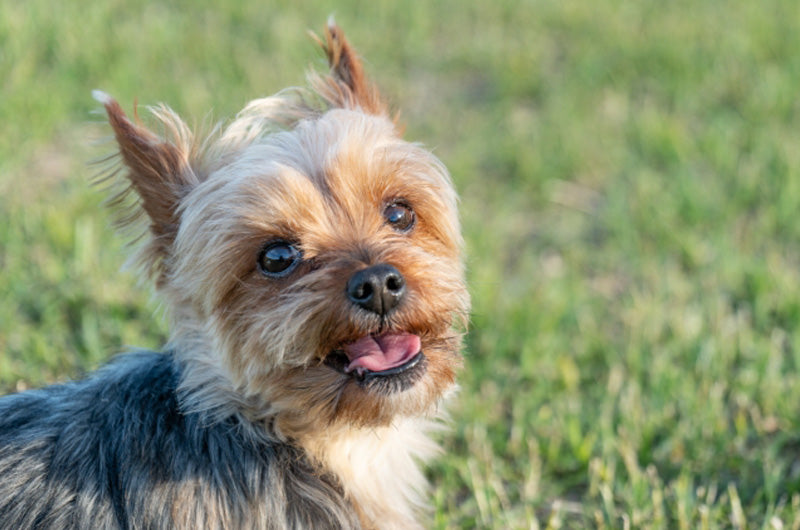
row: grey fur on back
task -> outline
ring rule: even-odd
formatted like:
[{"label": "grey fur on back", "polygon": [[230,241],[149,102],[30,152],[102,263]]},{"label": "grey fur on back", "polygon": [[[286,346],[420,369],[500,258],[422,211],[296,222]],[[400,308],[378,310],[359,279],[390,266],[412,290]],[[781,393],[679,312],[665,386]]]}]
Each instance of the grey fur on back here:
[{"label": "grey fur on back", "polygon": [[254,437],[237,416],[217,421],[201,413],[182,413],[176,393],[179,376],[172,354],[146,352],[126,354],[85,380],[0,398],[0,528],[28,529],[185,528],[321,528],[357,528],[358,518],[334,478],[318,474],[299,450],[265,437]]}]

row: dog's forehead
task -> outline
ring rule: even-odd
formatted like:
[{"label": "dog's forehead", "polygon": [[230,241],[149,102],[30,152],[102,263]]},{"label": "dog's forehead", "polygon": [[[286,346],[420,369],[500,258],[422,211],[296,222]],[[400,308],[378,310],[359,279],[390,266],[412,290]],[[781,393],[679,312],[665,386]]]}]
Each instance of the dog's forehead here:
[{"label": "dog's forehead", "polygon": [[446,172],[436,158],[418,146],[401,140],[389,120],[355,111],[336,109],[316,119],[302,121],[294,129],[273,134],[246,147],[236,159],[210,176],[207,188],[209,192],[238,213],[237,218],[268,233],[324,233],[334,229],[346,229],[354,235],[365,230],[374,230],[374,223],[380,223],[380,208],[392,200],[401,199],[407,202],[431,204],[445,214],[454,209],[454,196]]}]

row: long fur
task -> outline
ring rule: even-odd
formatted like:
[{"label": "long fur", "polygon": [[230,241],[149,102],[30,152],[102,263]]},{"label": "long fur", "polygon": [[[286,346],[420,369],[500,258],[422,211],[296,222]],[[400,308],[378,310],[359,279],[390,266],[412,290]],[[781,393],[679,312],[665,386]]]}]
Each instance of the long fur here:
[{"label": "long fur", "polygon": [[[0,528],[421,528],[426,509],[424,477],[418,466],[438,453],[428,434],[438,426],[444,400],[453,391],[469,300],[464,283],[456,196],[446,169],[427,149],[405,141],[341,30],[331,22],[320,42],[332,67],[328,75],[311,74],[311,89],[295,89],[250,103],[230,125],[204,136],[193,132],[167,107],[150,109],[164,137],[127,117],[118,103],[102,92],[94,93],[106,111],[119,147],[119,166],[109,167],[107,180],[126,183],[112,199],[124,226],[142,218],[148,224],[137,259],[147,277],[152,278],[169,313],[171,336],[164,353],[144,352],[124,355],[86,380],[0,398]],[[342,348],[364,336],[388,332],[418,335],[425,358],[412,379],[369,386],[326,362]],[[389,263],[403,276],[407,289],[402,305],[381,316],[359,309],[344,295],[347,279],[367,266]],[[261,248],[275,239],[293,242],[303,253],[297,270],[285,278],[266,278],[256,265]],[[383,210],[398,201],[414,211],[414,230],[398,231],[387,225]]]},{"label": "long fur", "polygon": [[110,528],[137,529],[151,528],[222,529],[263,528],[353,528],[359,525],[343,496],[342,489],[335,477],[320,473],[298,449],[271,440],[266,434],[258,436],[235,416],[212,422],[205,414],[182,411],[175,392],[180,378],[172,355],[146,352],[125,355],[85,380],[0,399],[0,527],[20,529],[31,528]]}]

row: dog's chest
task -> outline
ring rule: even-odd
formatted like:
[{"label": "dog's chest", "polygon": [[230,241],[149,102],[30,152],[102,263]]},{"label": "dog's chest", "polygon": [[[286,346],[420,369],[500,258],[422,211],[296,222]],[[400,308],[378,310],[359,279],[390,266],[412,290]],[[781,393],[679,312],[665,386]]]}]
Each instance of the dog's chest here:
[{"label": "dog's chest", "polygon": [[432,425],[429,421],[414,419],[402,419],[390,426],[345,432],[318,445],[312,444],[308,451],[322,462],[324,466],[338,477],[345,493],[356,509],[365,527],[394,528],[422,528],[418,517],[426,505],[424,494],[428,484],[418,465],[434,456],[440,449],[426,434]]}]

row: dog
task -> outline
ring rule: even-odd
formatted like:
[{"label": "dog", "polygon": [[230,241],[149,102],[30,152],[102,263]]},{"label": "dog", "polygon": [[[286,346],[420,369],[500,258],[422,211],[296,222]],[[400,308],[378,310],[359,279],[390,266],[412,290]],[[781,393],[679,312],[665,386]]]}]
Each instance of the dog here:
[{"label": "dog", "polygon": [[150,109],[158,134],[124,113],[117,101],[99,90],[93,95],[103,106],[118,146],[106,178],[120,186],[111,200],[124,226],[142,224],[143,234],[135,260],[166,306],[171,335],[162,352],[130,351],[81,380],[0,398],[0,528],[79,528],[83,529],[422,528],[427,514],[426,479],[420,467],[439,451],[430,436],[442,423],[444,401],[454,392],[469,307],[456,195],[446,168],[429,150],[403,139],[399,125],[338,26],[331,19],[319,43],[328,58],[329,72],[309,75],[309,85],[250,102],[228,126],[194,134],[174,112],[163,106]]}]

